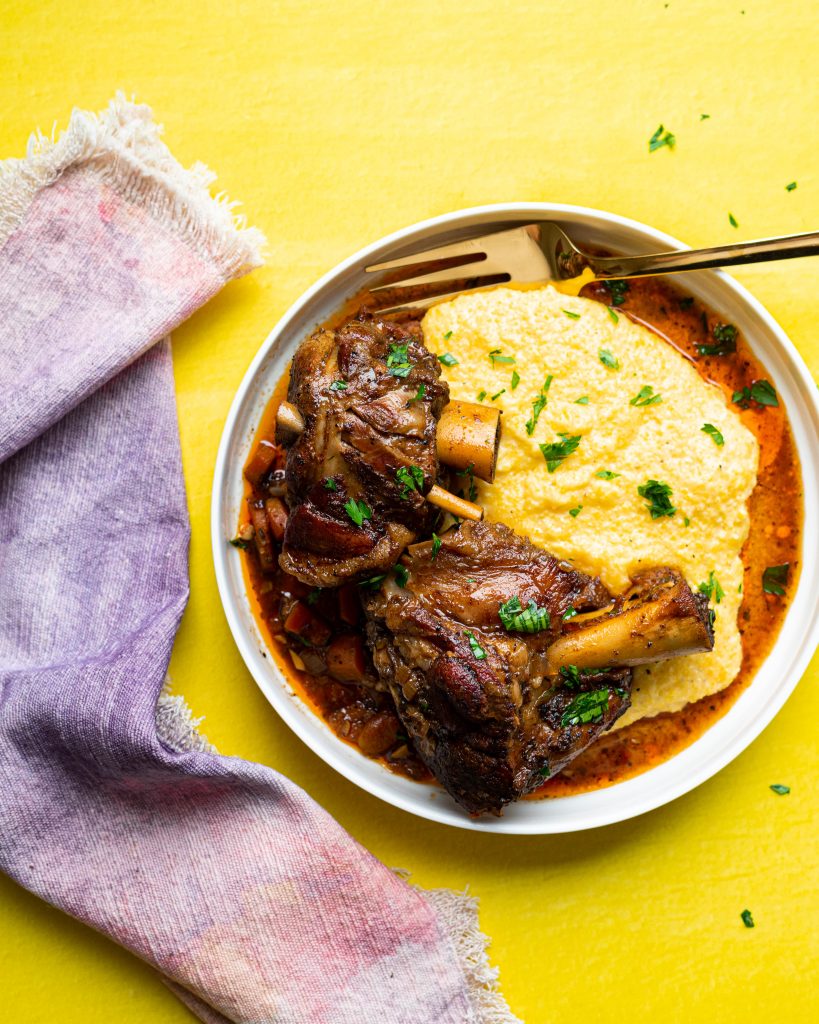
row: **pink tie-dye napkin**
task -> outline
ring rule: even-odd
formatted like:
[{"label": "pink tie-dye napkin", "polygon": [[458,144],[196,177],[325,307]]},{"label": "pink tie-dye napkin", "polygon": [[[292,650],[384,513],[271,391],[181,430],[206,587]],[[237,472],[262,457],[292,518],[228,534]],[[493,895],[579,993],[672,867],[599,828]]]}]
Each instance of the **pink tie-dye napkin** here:
[{"label": "pink tie-dye napkin", "polygon": [[170,651],[188,593],[187,553],[189,530],[180,460],[168,333],[230,280],[259,265],[260,235],[237,227],[228,208],[209,197],[207,169],[182,170],[162,143],[148,109],[118,99],[99,117],[76,110],[58,143],[33,138],[27,158],[0,164],[0,866],[26,888],[121,943],[159,969],[180,998],[203,1020],[287,1024],[496,1024],[513,1022],[488,967],[472,901],[445,891],[420,893],[379,863],[298,788],[269,768],[216,754],[195,732],[180,698],[161,697]]}]

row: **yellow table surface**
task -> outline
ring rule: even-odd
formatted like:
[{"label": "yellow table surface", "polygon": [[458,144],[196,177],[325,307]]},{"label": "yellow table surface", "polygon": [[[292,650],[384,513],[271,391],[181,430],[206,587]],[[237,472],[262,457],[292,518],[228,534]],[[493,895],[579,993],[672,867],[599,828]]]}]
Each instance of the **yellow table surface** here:
[{"label": "yellow table surface", "polygon": [[[752,746],[717,777],[669,806],[618,826],[562,837],[523,838],[467,833],[420,821],[361,792],[320,761],[276,717],[247,672],[229,635],[216,589],[207,530],[212,472],[223,420],[246,367],[276,319],[320,274],[364,244],[416,220],[468,205],[507,200],[550,200],[605,208],[647,222],[695,246],[819,228],[819,177],[816,172],[816,5],[785,0],[554,3],[366,2],[174,2],[0,2],[0,155],[21,155],[30,129],[64,124],[72,105],[98,110],[119,87],[152,105],[174,153],[185,163],[203,159],[271,240],[267,266],[229,287],[174,335],[174,348],[183,452],[192,524],[192,594],[171,662],[172,678],[220,750],[272,765],[298,782],[386,864],[406,866],[423,886],[469,887],[481,899],[481,917],[509,1004],[529,1024],[587,1021],[794,1022],[819,1020],[819,928],[817,736],[819,732],[818,659],[779,716]],[[179,1024],[192,1019],[151,970],[117,947],[2,878],[0,882],[0,1019],[18,1024]],[[750,267],[737,274],[785,328],[819,377],[819,260]],[[677,136],[677,148],[648,154],[647,140],[661,122]],[[750,907],[757,927],[744,929],[739,914]],[[793,789],[778,798],[767,787],[780,781]]]}]

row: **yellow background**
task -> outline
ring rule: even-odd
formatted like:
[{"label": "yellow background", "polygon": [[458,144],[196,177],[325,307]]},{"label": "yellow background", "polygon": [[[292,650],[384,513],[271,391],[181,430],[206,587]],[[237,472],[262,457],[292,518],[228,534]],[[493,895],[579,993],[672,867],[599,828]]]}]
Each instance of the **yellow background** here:
[{"label": "yellow background", "polygon": [[[72,105],[100,109],[119,87],[152,105],[177,158],[206,161],[271,241],[268,265],[227,290],[175,334],[174,345],[182,439],[192,524],[192,595],[172,660],[173,679],[220,750],[271,764],[295,779],[386,864],[405,866],[425,886],[469,887],[481,900],[481,916],[510,1006],[529,1024],[587,1021],[798,1022],[819,1019],[819,884],[817,877],[819,666],[817,659],[781,714],[752,747],[710,782],[666,808],[618,826],[564,837],[520,838],[465,833],[422,822],[369,797],[332,772],[286,729],[256,688],[234,648],[219,604],[209,550],[208,515],[214,457],[228,404],[254,352],[283,310],[325,270],[364,244],[413,221],[464,206],[503,200],[552,200],[601,207],[645,221],[696,245],[819,228],[819,177],[816,173],[817,29],[814,3],[765,0],[625,0],[577,4],[418,0],[411,3],[243,0],[232,4],[195,0],[67,3],[0,0],[0,155],[21,155],[30,129],[65,122]],[[180,1024],[191,1019],[150,970],[122,951],[0,877],[0,1019],[17,1024]],[[757,266],[736,274],[777,317],[819,377],[818,260]],[[647,153],[647,140],[660,122],[677,135],[677,150]],[[791,796],[777,798],[767,787],[776,781],[792,785]],[[746,931],[738,915],[751,907],[757,928]]]}]

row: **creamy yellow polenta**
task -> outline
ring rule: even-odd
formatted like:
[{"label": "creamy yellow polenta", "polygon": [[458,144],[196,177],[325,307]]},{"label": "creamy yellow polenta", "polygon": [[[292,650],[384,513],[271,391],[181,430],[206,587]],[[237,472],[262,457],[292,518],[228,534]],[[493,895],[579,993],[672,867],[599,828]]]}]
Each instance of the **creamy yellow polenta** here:
[{"label": "creamy yellow polenta", "polygon": [[[747,501],[756,480],[759,446],[716,387],[705,382],[685,358],[654,334],[620,314],[616,322],[603,305],[547,287],[530,290],[500,289],[463,295],[431,309],[422,321],[427,344],[436,353],[450,352],[459,362],[443,369],[454,399],[493,402],[503,411],[503,432],[495,484],[477,484],[488,519],[505,522],[543,547],[602,579],[614,593],[623,589],[634,572],[659,563],[679,566],[694,587],[714,573],[725,594],[716,608],[716,643],[712,653],[681,658],[635,671],[632,707],[617,725],[681,707],[729,685],[741,666],[741,646],[737,620],[743,574],[740,552],[749,530]],[[670,485],[674,516],[653,519],[637,488],[651,478]],[[580,439],[575,449],[551,473],[538,445],[562,441],[561,434]],[[536,400],[550,375],[547,400],[531,436],[525,430]],[[629,402],[645,388],[643,401],[658,394],[663,401],[635,406]],[[701,427],[707,422],[725,438],[721,447]],[[618,476],[603,480],[601,472]]]}]

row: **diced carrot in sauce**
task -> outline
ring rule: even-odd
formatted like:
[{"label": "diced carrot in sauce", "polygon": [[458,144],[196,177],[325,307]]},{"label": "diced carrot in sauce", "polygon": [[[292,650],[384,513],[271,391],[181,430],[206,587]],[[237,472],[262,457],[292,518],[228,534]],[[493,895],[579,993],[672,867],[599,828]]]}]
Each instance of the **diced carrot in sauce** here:
[{"label": "diced carrot in sauce", "polygon": [[358,594],[358,587],[353,584],[347,584],[338,589],[338,606],[339,616],[344,623],[351,626],[357,625],[360,619],[361,613],[361,607]]},{"label": "diced carrot in sauce", "polygon": [[267,440],[261,440],[253,455],[247,464],[244,471],[246,477],[253,486],[257,485],[262,477],[273,467],[280,455],[280,449],[273,443]]},{"label": "diced carrot in sauce", "polygon": [[268,519],[264,507],[255,502],[251,502],[249,506],[250,515],[254,530],[254,538],[261,568],[265,571],[270,571],[276,568],[277,564],[272,540],[269,534],[269,528]]},{"label": "diced carrot in sauce", "polygon": [[363,677],[366,670],[366,663],[363,642],[359,635],[350,634],[336,637],[328,647],[326,656],[327,670],[332,677],[343,682],[359,682]]},{"label": "diced carrot in sauce", "polygon": [[324,646],[330,638],[332,631],[328,625],[316,616],[303,601],[295,601],[283,625],[285,631],[300,637],[309,644],[317,647]]},{"label": "diced carrot in sauce", "polygon": [[278,498],[273,497],[265,500],[265,509],[271,532],[277,542],[281,542],[283,538],[287,521],[288,513],[287,509],[283,502]]}]

